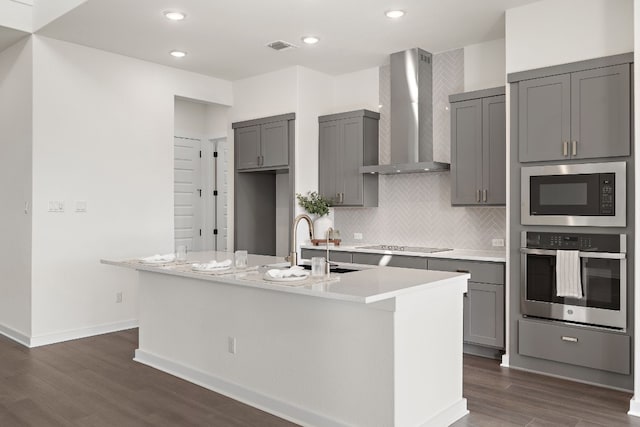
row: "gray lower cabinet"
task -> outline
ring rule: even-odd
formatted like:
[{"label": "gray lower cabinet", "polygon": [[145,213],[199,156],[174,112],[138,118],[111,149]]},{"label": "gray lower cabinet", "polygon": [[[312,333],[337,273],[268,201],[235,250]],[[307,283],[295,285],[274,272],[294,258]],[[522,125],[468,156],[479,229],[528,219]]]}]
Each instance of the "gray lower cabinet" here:
[{"label": "gray lower cabinet", "polygon": [[631,80],[629,64],[621,64],[526,80],[518,81],[518,116],[519,161],[524,162],[555,160],[601,158],[630,155],[631,142],[630,133],[631,101],[630,90]]},{"label": "gray lower cabinet", "polygon": [[400,255],[387,255],[363,253],[353,253],[353,263],[360,264],[389,266],[394,267],[422,269],[427,269],[427,259],[422,257],[416,257]]},{"label": "gray lower cabinet", "polygon": [[236,153],[236,170],[257,169],[265,169],[286,168],[289,163],[289,122],[292,118],[285,116],[277,116],[237,123],[233,123],[234,133],[234,145]]},{"label": "gray lower cabinet", "polygon": [[453,271],[470,273],[471,277],[468,283],[468,291],[464,298],[463,338],[465,343],[500,349],[504,349],[505,304],[504,295],[504,265],[500,263],[429,258],[428,263],[429,270]]},{"label": "gray lower cabinet", "polygon": [[336,207],[344,206],[357,207],[374,207],[378,205],[378,175],[364,174],[359,172],[359,167],[378,164],[378,128],[379,114],[368,110],[359,110],[350,112],[319,117],[319,193],[332,201],[332,205]]},{"label": "gray lower cabinet", "polygon": [[[333,251],[329,250],[329,261],[339,262],[352,263],[352,253],[348,252],[340,251]],[[307,249],[303,248],[301,251],[301,259],[310,259],[313,257],[321,257],[326,258],[326,250],[316,249]]]},{"label": "gray lower cabinet", "polygon": [[504,87],[502,87],[450,96],[451,108],[451,161],[452,191],[451,199],[452,205],[504,205],[506,201],[506,121]]},{"label": "gray lower cabinet", "polygon": [[468,281],[468,291],[465,295],[464,300],[464,311],[463,334],[464,342],[499,348],[504,348],[504,326],[505,322],[504,313],[504,285],[499,285],[473,282]]},{"label": "gray lower cabinet", "polygon": [[518,324],[518,353],[527,356],[539,358],[580,366],[623,374],[631,374],[631,336],[618,333],[587,329],[583,327],[571,326],[540,320],[519,319]]}]

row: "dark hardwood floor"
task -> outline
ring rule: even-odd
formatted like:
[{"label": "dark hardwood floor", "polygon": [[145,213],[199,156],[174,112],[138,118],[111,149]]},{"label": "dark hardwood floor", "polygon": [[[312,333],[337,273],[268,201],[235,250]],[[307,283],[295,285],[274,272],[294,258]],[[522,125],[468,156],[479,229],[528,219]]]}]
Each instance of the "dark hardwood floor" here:
[{"label": "dark hardwood floor", "polygon": [[[130,330],[32,349],[28,349],[0,336],[0,427],[27,426],[206,426],[220,427],[255,426],[263,427],[290,426],[294,424],[200,387],[132,361],[133,352],[137,345],[137,330]],[[500,368],[497,361],[465,355],[464,392],[471,413],[456,423],[455,427],[474,426],[572,426],[576,427],[613,426],[640,426],[640,420],[626,415],[631,394]]]}]

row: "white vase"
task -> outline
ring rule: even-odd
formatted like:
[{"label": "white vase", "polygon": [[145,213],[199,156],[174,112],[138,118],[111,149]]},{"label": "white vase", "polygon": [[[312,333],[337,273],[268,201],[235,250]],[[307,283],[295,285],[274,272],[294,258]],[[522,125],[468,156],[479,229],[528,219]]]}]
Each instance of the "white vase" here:
[{"label": "white vase", "polygon": [[327,239],[327,230],[331,227],[333,227],[333,222],[328,214],[315,219],[313,222],[314,232],[314,239]]}]

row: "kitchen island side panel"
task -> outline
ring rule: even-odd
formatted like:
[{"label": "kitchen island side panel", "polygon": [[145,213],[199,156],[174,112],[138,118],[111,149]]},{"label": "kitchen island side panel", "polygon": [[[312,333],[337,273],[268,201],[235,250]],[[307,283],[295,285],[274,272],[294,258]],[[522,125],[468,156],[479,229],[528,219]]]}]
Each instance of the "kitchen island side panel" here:
[{"label": "kitchen island side panel", "polygon": [[[372,304],[363,304],[317,298],[140,271],[140,340],[135,359],[145,363],[152,359],[160,362],[148,364],[190,380],[189,375],[179,375],[184,369],[205,380],[194,382],[285,418],[308,425],[406,426],[413,425],[434,425],[442,419],[452,422],[466,413],[466,402],[462,397],[462,294],[467,285],[462,278],[457,285],[450,283]],[[235,339],[235,354],[230,352],[230,340]]]}]

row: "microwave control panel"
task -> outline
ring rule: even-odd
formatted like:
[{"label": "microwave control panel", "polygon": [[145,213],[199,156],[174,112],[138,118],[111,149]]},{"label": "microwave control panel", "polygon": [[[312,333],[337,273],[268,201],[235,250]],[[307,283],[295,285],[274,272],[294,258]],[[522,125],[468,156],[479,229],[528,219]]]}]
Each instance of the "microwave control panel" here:
[{"label": "microwave control panel", "polygon": [[599,234],[577,233],[563,233],[541,232],[526,232],[526,247],[538,249],[573,250],[600,252],[621,252],[621,234]]},{"label": "microwave control panel", "polygon": [[599,175],[600,187],[600,215],[615,215],[615,174],[604,173]]}]

